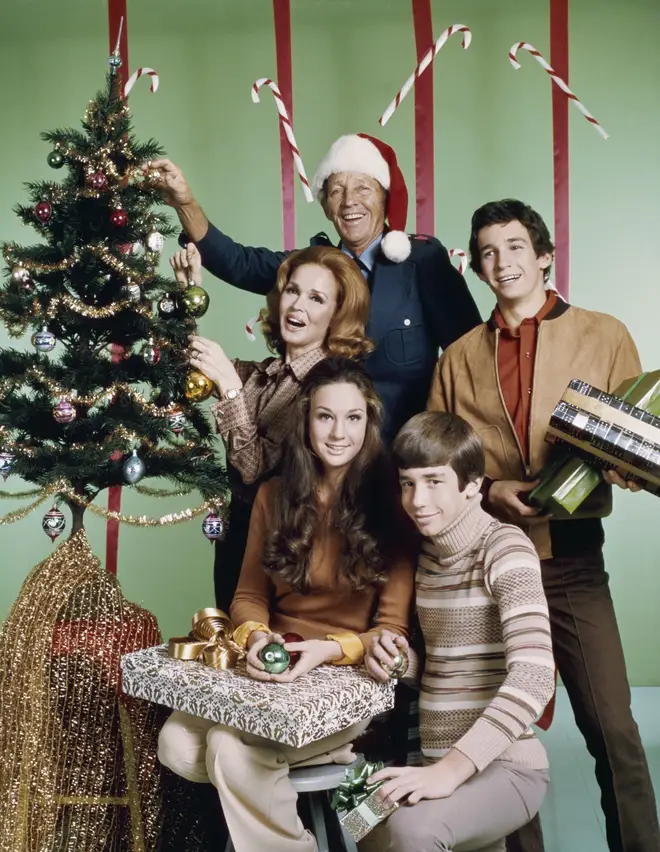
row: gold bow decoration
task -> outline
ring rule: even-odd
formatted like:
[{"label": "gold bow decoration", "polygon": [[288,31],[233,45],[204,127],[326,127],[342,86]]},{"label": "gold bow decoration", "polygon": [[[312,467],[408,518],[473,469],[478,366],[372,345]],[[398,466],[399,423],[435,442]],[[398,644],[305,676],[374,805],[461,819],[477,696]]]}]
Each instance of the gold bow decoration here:
[{"label": "gold bow decoration", "polygon": [[245,650],[233,638],[234,626],[228,615],[224,611],[214,608],[204,608],[193,615],[191,632],[187,637],[171,637],[168,644],[168,657],[186,661],[195,660],[218,670],[227,670],[235,667],[237,663],[245,654]]}]

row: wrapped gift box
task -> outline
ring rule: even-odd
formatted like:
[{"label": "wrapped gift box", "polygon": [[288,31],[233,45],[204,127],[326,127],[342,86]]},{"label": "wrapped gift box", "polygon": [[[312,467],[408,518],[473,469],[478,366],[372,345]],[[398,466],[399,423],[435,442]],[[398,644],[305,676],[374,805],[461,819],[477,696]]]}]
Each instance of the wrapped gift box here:
[{"label": "wrapped gift box", "polygon": [[340,817],[340,823],[356,843],[362,839],[379,823],[385,819],[396,810],[397,806],[387,805],[377,797],[377,793],[373,792],[358,806]]},{"label": "wrapped gift box", "polygon": [[288,684],[257,681],[246,676],[243,662],[235,669],[220,671],[196,661],[183,661],[168,657],[167,646],[158,646],[123,656],[121,661],[123,690],[126,694],[198,716],[291,746],[300,747],[342,730],[355,723],[392,709],[394,705],[394,680],[384,684],[375,683],[362,668],[344,666],[322,666]]},{"label": "wrapped gift box", "polygon": [[[600,468],[619,465],[627,449],[632,467],[627,467],[629,478],[640,483],[647,490],[657,494],[659,487],[643,476],[638,476],[635,466],[637,458],[631,451],[635,446],[624,440],[624,435],[610,433],[609,438],[617,438],[618,443],[609,443],[609,450],[615,453],[614,461],[590,451],[586,443],[596,448],[605,449],[597,441],[608,432],[605,423],[619,429],[619,422],[612,422],[613,412],[619,412],[650,424],[660,415],[660,371],[654,371],[626,381],[619,386],[614,395],[607,394],[584,382],[574,380],[554,412],[548,439],[557,443],[549,462],[539,474],[542,483],[530,494],[530,503],[557,517],[588,516],[606,517],[611,511],[611,492],[604,486]],[[577,439],[575,408],[587,415],[596,410],[599,422],[592,420],[586,427],[587,432],[578,443],[569,439],[566,433],[568,428]],[[624,419],[624,430],[628,433],[636,425],[630,420]],[[571,407],[562,406],[567,397],[572,403]],[[585,456],[589,461],[584,460],[579,456]]]}]

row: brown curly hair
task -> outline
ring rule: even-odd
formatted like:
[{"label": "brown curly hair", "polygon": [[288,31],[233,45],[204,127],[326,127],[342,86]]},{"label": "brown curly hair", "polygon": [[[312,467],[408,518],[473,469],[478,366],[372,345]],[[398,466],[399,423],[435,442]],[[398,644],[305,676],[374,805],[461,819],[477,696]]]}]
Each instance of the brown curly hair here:
[{"label": "brown curly hair", "polygon": [[[264,552],[264,569],[303,594],[309,591],[309,572],[312,550],[321,525],[327,521],[343,540],[342,555],[337,568],[337,579],[347,579],[353,588],[362,589],[383,583],[393,558],[402,552],[401,517],[393,470],[384,453],[380,435],[382,408],[371,379],[363,368],[354,361],[339,357],[329,357],[315,366],[305,377],[297,403],[296,426],[285,447],[279,488],[273,507],[273,524]],[[324,475],[321,463],[312,450],[309,437],[309,414],[314,393],[321,387],[337,383],[354,384],[365,398],[367,413],[367,425],[364,443],[345,476],[327,517],[316,497]]]},{"label": "brown curly hair", "polygon": [[337,284],[337,307],[329,325],[325,346],[329,355],[351,358],[362,358],[374,349],[374,344],[364,335],[369,312],[370,298],[369,288],[354,261],[337,248],[326,246],[312,246],[305,249],[290,253],[279,267],[275,286],[267,296],[267,307],[260,312],[263,333],[269,350],[283,358],[287,347],[281,337],[279,312],[281,295],[295,270],[306,264],[318,265],[328,270],[333,276]]}]

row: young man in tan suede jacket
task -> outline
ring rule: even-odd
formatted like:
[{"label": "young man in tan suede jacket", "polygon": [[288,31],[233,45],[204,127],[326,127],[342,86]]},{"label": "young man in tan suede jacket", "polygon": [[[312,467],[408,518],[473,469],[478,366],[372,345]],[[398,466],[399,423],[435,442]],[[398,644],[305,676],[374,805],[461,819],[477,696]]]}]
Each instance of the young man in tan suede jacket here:
[{"label": "young man in tan suede jacket", "polygon": [[[610,393],[623,381],[643,372],[635,345],[624,324],[610,316],[569,305],[547,286],[554,249],[547,227],[538,213],[518,200],[487,203],[473,214],[470,242],[471,269],[492,289],[498,303],[490,319],[459,339],[445,351],[437,364],[427,408],[454,412],[470,422],[483,440],[486,452],[485,507],[491,514],[520,526],[528,534],[539,554],[549,610],[556,664],[571,701],[575,719],[595,763],[610,852],[657,852],[660,848],[660,832],[653,789],[639,733],[630,708],[630,693],[623,653],[603,559],[603,518],[611,509],[611,484],[627,485],[616,472],[606,474],[607,482],[571,520],[557,520],[543,516],[525,501],[550,452],[545,436],[552,411],[572,378],[579,378]],[[544,849],[538,818],[508,840],[507,849],[538,852]]]}]

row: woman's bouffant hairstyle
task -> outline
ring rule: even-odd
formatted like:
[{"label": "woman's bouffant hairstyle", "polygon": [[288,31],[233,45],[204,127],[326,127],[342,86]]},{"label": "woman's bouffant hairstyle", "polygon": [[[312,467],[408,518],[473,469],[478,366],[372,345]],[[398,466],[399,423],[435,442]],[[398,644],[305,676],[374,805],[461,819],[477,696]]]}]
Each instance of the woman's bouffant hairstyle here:
[{"label": "woman's bouffant hairstyle", "polygon": [[368,318],[370,301],[369,289],[355,261],[337,248],[326,246],[312,246],[305,249],[290,253],[279,267],[275,286],[267,296],[267,307],[261,311],[262,332],[270,351],[284,358],[286,346],[281,336],[279,311],[281,295],[295,270],[304,265],[313,264],[327,269],[333,276],[337,284],[337,305],[328,329],[325,346],[329,355],[351,358],[362,358],[374,349],[374,344],[364,335]]},{"label": "woman's bouffant hairstyle", "polygon": [[[380,434],[382,408],[371,379],[359,364],[343,357],[329,357],[315,366],[305,378],[297,404],[296,426],[285,447],[281,473],[281,482],[273,513],[273,526],[264,552],[264,565],[267,572],[302,593],[310,591],[309,572],[312,550],[323,524],[327,523],[339,533],[343,541],[342,553],[337,566],[337,580],[347,580],[354,589],[361,589],[383,582],[394,550],[398,552],[395,530],[397,513],[396,491],[391,480],[391,468],[386,464]],[[364,442],[345,475],[337,495],[327,510],[319,506],[317,495],[323,478],[323,466],[312,450],[309,435],[309,421],[313,397],[318,388],[337,383],[354,384],[366,402],[367,424]]]}]

